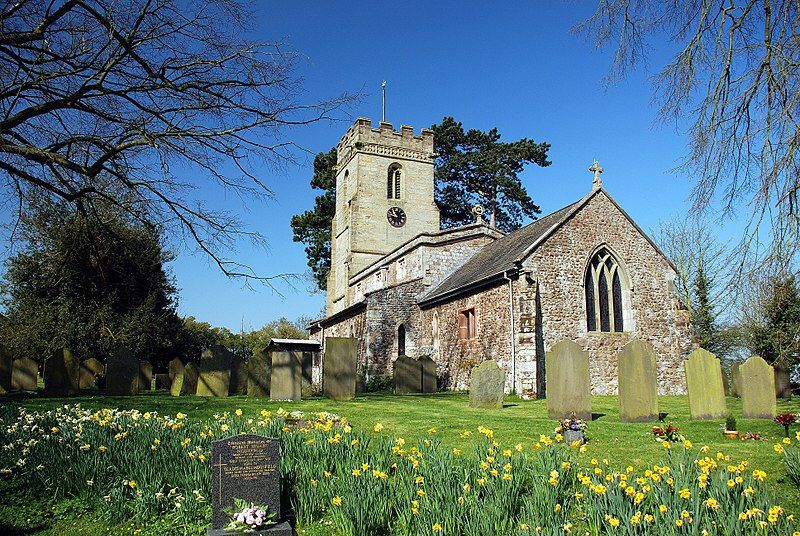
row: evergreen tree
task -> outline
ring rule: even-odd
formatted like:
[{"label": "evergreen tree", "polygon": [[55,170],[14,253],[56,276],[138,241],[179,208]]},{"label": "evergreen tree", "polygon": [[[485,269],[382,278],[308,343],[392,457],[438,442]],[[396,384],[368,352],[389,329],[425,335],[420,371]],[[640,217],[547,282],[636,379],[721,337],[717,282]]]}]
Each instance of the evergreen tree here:
[{"label": "evergreen tree", "polygon": [[750,328],[750,345],[753,353],[762,357],[769,363],[779,369],[792,371],[800,361],[800,295],[797,278],[793,275],[774,278],[769,286],[764,302],[761,322]]},{"label": "evergreen tree", "polygon": [[699,260],[694,280],[694,307],[692,313],[692,323],[699,337],[699,346],[713,353],[717,354],[719,350],[718,337],[718,331],[716,323],[716,314],[709,298],[709,289],[714,285],[705,271],[702,255]]}]

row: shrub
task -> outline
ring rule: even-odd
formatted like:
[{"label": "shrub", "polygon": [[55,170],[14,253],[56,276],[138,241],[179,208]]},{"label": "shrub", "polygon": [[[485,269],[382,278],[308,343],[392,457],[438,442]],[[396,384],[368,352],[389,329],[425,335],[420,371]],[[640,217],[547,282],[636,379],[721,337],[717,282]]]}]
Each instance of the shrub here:
[{"label": "shrub", "polygon": [[380,376],[373,376],[366,382],[365,387],[366,392],[392,392],[394,389],[394,378],[390,375],[382,375]]},{"label": "shrub", "polygon": [[726,423],[725,426],[727,431],[736,431],[737,429],[737,425],[735,417],[732,415],[728,415],[726,419]]}]

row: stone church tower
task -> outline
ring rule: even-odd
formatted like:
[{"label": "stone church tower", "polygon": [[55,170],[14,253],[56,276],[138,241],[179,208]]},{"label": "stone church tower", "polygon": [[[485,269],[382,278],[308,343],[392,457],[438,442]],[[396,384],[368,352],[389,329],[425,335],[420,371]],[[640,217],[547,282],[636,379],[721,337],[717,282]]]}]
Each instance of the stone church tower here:
[{"label": "stone church tower", "polygon": [[434,201],[434,157],[433,132],[424,128],[419,136],[415,136],[412,126],[401,126],[400,132],[393,130],[391,123],[381,122],[379,129],[372,129],[370,119],[359,118],[337,145],[336,212],[332,225],[332,263],[327,284],[327,315],[335,314],[351,305],[348,287],[351,278],[406,242],[423,233],[439,232],[439,210]]}]

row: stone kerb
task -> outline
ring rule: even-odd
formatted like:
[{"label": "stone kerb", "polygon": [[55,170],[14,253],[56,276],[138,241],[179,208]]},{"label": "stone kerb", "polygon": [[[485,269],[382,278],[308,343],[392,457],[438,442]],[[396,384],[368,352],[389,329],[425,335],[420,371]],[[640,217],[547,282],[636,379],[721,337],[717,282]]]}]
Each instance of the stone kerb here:
[{"label": "stone kerb", "polygon": [[38,387],[38,364],[35,360],[25,357],[14,360],[12,367],[12,389],[23,391],[36,391]]},{"label": "stone kerb", "polygon": [[248,362],[247,396],[252,397],[266,398],[270,396],[271,364],[270,354],[263,348],[262,350],[255,352]]},{"label": "stone kerb", "polygon": [[481,408],[500,409],[503,407],[503,403],[506,373],[495,361],[488,360],[475,367],[472,368],[471,372],[469,390],[469,403],[471,407]]},{"label": "stone kerb", "polygon": [[552,419],[562,419],[569,418],[573,413],[579,418],[587,420],[591,419],[591,390],[589,370],[589,353],[585,351],[577,344],[570,340],[563,340],[552,347],[545,357],[545,374],[546,378],[548,417]]},{"label": "stone kerb", "polygon": [[395,388],[395,394],[401,394],[418,393],[422,392],[422,368],[420,362],[407,356],[403,355],[397,358],[393,364],[393,373]]},{"label": "stone kerb", "polygon": [[79,361],[67,347],[57,351],[45,362],[43,371],[45,390],[47,394],[60,396],[74,394],[80,389],[80,365]]},{"label": "stone kerb", "polygon": [[638,339],[634,339],[619,351],[617,358],[618,364],[618,377],[620,408],[620,419],[624,422],[643,422],[657,420],[659,412],[657,395],[656,356],[655,352],[651,346],[645,342]]},{"label": "stone kerb", "polygon": [[744,418],[759,419],[773,419],[777,413],[776,402],[776,394],[773,368],[762,358],[758,356],[752,356],[739,366],[739,370],[741,377],[741,398]]},{"label": "stone kerb", "polygon": [[334,400],[349,400],[355,397],[356,386],[358,339],[346,337],[326,337],[323,364],[323,395]]},{"label": "stone kerb", "polygon": [[699,347],[689,355],[688,359],[684,362],[691,419],[702,420],[717,419],[724,418],[727,414],[727,410],[722,370],[720,360],[713,354]]},{"label": "stone kerb", "polygon": [[138,359],[126,348],[120,347],[108,359],[106,369],[106,394],[114,396],[130,396],[137,395],[139,391],[139,376],[140,364]]},{"label": "stone kerb", "polygon": [[196,395],[208,397],[225,397],[229,394],[233,356],[228,349],[220,345],[212,345],[211,348],[204,350],[201,356],[200,373],[197,385]]}]

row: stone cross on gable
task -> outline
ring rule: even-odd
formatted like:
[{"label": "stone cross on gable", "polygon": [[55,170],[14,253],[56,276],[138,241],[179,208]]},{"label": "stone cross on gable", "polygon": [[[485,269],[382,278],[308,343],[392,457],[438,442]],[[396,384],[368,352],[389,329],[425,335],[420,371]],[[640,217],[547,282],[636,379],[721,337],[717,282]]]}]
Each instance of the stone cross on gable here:
[{"label": "stone cross on gable", "polygon": [[599,164],[599,162],[595,160],[589,169],[590,172],[593,172],[593,191],[602,187],[602,181],[600,176],[604,170]]}]

